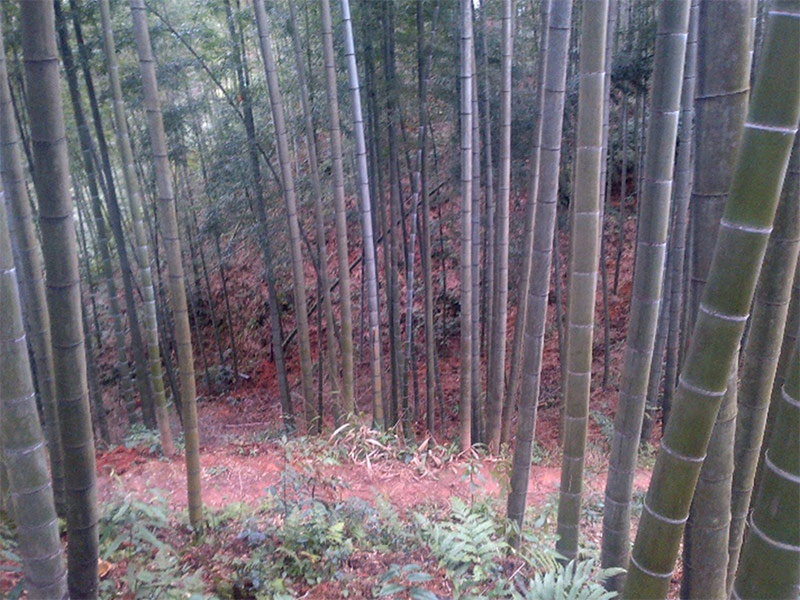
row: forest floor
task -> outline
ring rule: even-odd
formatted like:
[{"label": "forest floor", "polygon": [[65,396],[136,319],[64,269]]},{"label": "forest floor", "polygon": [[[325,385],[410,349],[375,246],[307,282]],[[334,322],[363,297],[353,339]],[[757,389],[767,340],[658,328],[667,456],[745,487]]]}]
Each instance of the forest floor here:
[{"label": "forest floor", "polygon": [[[168,459],[159,455],[157,436],[140,428],[128,433],[115,405],[112,435],[118,443],[97,449],[98,498],[101,509],[101,598],[370,598],[380,595],[399,598],[451,598],[458,592],[453,565],[436,549],[434,531],[455,536],[467,510],[500,524],[504,515],[511,456],[488,457],[481,451],[457,452],[457,422],[452,409],[445,420],[437,413],[438,443],[418,427],[414,444],[407,445],[399,437],[355,424],[335,431],[329,416],[322,436],[282,438],[273,365],[267,357],[268,335],[259,329],[266,322],[265,302],[252,292],[259,283],[257,258],[241,252],[227,267],[240,355],[256,357],[239,368],[246,376],[237,386],[222,390],[200,387],[199,416],[205,530],[199,537],[188,528],[185,464],[181,455]],[[610,378],[603,388],[602,295],[598,292],[593,378],[584,495],[582,546],[587,556],[599,554],[604,490],[632,280],[634,221],[626,221],[618,293],[609,293]],[[541,400],[528,494],[526,538],[531,555],[491,559],[509,578],[552,547],[560,477],[558,340],[555,334],[555,304],[551,302],[541,387]],[[457,403],[458,379],[457,338],[448,336],[440,346],[440,378],[447,408]],[[21,573],[10,548],[0,547],[0,597],[17,597]],[[634,481],[634,520],[648,484],[654,457],[653,444],[646,443]],[[356,384],[362,409],[368,401],[368,367],[362,354]],[[479,598],[495,574],[480,583],[474,574],[486,566],[473,562],[467,571]],[[212,363],[216,352],[208,330],[202,346]],[[605,266],[611,286],[616,257],[609,251]],[[113,385],[106,385],[107,405],[118,403]],[[567,235],[560,233],[561,256],[566,256]],[[413,582],[421,589],[437,595],[415,595]],[[609,249],[617,247],[614,233],[608,232]],[[0,543],[11,539],[4,530],[0,521]],[[205,330],[216,326],[209,310]],[[289,371],[300,370],[290,353]],[[515,310],[511,307],[509,333],[513,332]],[[502,544],[503,535],[495,535],[490,543]],[[661,434],[655,426],[651,439],[655,443]],[[425,372],[420,370],[419,385],[424,389]],[[312,345],[316,344],[317,330],[312,328]],[[110,353],[103,360],[113,365]]]}]

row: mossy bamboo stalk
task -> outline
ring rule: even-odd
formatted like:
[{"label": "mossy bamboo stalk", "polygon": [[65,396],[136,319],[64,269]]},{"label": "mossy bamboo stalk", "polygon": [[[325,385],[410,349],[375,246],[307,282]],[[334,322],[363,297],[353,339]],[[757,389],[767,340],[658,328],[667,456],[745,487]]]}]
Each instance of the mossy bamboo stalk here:
[{"label": "mossy bamboo stalk", "polygon": [[148,359],[149,375],[154,395],[156,416],[162,448],[166,456],[174,455],[174,445],[171,434],[158,336],[158,322],[148,240],[143,218],[142,197],[136,174],[126,117],[115,44],[111,22],[110,8],[108,0],[100,0],[99,5],[102,28],[103,44],[113,103],[117,147],[120,154],[136,246],[136,256],[140,274],[144,308],[144,327]]},{"label": "mossy bamboo stalk", "polygon": [[0,176],[5,197],[5,208],[9,232],[18,258],[17,279],[23,304],[23,312],[36,366],[38,390],[44,410],[50,465],[57,512],[63,516],[65,510],[63,460],[58,423],[58,413],[53,370],[53,353],[51,342],[50,318],[46,299],[44,275],[38,240],[24,175],[21,154],[21,140],[10,93],[5,50],[0,43]]},{"label": "mossy bamboo stalk", "polygon": [[182,415],[186,453],[187,488],[189,519],[193,528],[198,529],[202,527],[202,505],[201,472],[199,456],[199,436],[197,420],[196,389],[192,343],[175,203],[169,164],[167,147],[155,70],[155,60],[153,56],[146,16],[144,0],[130,0],[130,4],[144,95],[161,218],[161,225],[166,253],[171,305],[175,323],[177,352],[178,356]]},{"label": "mossy bamboo stalk", "polygon": [[22,319],[17,280],[5,212],[0,209],[0,305],[3,309],[0,313],[0,421],[0,455],[5,466],[8,486],[14,506],[13,514],[29,599],[35,600],[68,599],[65,565],[44,441],[36,405],[35,395]]},{"label": "mossy bamboo stalk", "polygon": [[775,226],[769,241],[755,294],[755,299],[750,322],[750,330],[743,352],[743,360],[738,398],[738,412],[735,437],[731,511],[731,525],[729,542],[728,593],[732,589],[754,483],[754,479],[782,342],[800,243],[800,135],[796,137],[775,220]]},{"label": "mossy bamboo stalk", "polygon": [[[699,302],[708,276],[713,250],[732,177],[741,130],[746,114],[749,87],[751,8],[750,0],[710,0],[701,4],[699,16],[698,75],[695,103],[697,113],[696,136],[696,159],[692,197],[692,225],[698,234],[692,245],[692,302],[688,305],[690,324],[696,318]],[[731,486],[738,377],[734,369],[722,400],[707,451],[707,458],[701,469],[685,530],[683,550],[682,596],[690,598],[720,597],[725,595],[730,513]]]},{"label": "mossy bamboo stalk", "polygon": [[[625,355],[613,436],[608,478],[606,483],[601,560],[604,567],[627,567],[629,548],[630,509],[634,475],[661,298],[669,221],[674,159],[689,17],[690,0],[666,0],[659,3],[658,8],[651,116],[648,125],[648,139],[644,165],[644,188],[640,203],[637,257],[635,261],[630,321],[626,338]],[[620,589],[625,577],[620,574],[609,581],[610,589]]]},{"label": "mossy bamboo stalk", "polygon": [[720,226],[720,232],[683,371],[680,376],[675,404],[658,455],[631,558],[631,566],[622,598],[662,598],[666,595],[693,493],[747,317],[772,224],[800,113],[800,54],[784,50],[800,43],[800,6],[790,0],[775,0],[768,14],[764,51],[753,92],[728,200]]},{"label": "mossy bamboo stalk", "polygon": [[93,598],[97,596],[98,576],[98,541],[95,456],[88,396],[77,253],[67,147],[56,44],[53,4],[48,0],[31,0],[20,5],[20,28],[24,59],[35,173],[34,183],[39,201],[39,224],[42,235],[48,305],[51,321],[54,371],[65,472],[65,489],[68,548],[68,585],[73,598]]},{"label": "mossy bamboo stalk", "polygon": [[598,272],[601,195],[600,178],[603,159],[602,129],[605,82],[605,53],[608,0],[584,0],[582,14],[582,34],[580,43],[579,90],[574,195],[572,205],[572,221],[569,278],[568,331],[566,365],[564,440],[557,522],[557,551],[568,560],[577,558],[590,392],[595,299]]}]

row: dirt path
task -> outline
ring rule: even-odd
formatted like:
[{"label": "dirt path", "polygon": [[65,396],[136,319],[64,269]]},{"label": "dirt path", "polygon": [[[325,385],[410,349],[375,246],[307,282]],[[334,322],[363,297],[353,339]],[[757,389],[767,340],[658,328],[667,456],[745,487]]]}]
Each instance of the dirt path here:
[{"label": "dirt path", "polygon": [[[504,493],[497,462],[488,459],[477,461],[454,460],[441,465],[407,465],[393,459],[374,463],[348,463],[323,465],[312,459],[306,458],[294,461],[291,468],[314,478],[318,495],[328,500],[343,500],[354,496],[370,503],[383,497],[401,512],[423,504],[446,506],[453,495],[462,498],[498,497]],[[234,501],[256,506],[264,499],[270,486],[278,485],[285,467],[284,458],[279,447],[253,444],[248,446],[218,447],[205,450],[201,455],[204,504],[211,509],[219,509]],[[142,500],[151,498],[154,490],[164,494],[171,507],[178,510],[186,508],[185,483],[185,464],[182,458],[167,460],[143,454],[136,449],[118,448],[98,456],[98,490],[100,503],[104,503],[121,493],[132,493]],[[532,465],[527,503],[532,506],[542,505],[559,489],[560,467]],[[587,474],[585,494],[603,493],[606,472]],[[646,490],[650,476],[649,471],[637,471],[635,490]],[[470,464],[477,466],[471,479],[468,473]]]}]

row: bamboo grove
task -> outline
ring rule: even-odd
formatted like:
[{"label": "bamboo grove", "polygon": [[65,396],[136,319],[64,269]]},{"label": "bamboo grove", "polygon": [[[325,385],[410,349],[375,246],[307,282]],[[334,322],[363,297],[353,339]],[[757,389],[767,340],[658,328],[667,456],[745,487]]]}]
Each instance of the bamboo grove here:
[{"label": "bamboo grove", "polygon": [[[565,562],[582,556],[588,431],[600,393],[612,398],[600,551],[602,568],[620,568],[604,585],[624,598],[691,598],[792,598],[800,585],[800,265],[800,51],[799,0],[344,0],[170,0],[26,0],[2,5],[0,21],[0,508],[15,524],[29,598],[95,598],[98,594],[98,506],[95,453],[136,427],[155,431],[165,460],[185,462],[188,517],[194,532],[203,530],[203,401],[232,396],[237,389],[259,390],[273,429],[286,436],[318,436],[356,422],[391,433],[403,444],[439,443],[508,463],[508,486],[503,492],[509,549],[518,547],[524,527],[541,406],[559,405],[561,446],[556,549]],[[631,516],[640,445],[651,438],[658,449],[640,520]],[[615,318],[626,326],[620,340],[610,339]],[[66,550],[59,537],[58,518],[66,523]]]}]

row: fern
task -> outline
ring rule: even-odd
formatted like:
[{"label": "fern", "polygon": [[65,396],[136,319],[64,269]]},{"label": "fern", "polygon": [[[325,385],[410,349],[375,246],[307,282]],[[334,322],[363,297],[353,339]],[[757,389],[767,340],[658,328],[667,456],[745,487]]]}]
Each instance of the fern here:
[{"label": "fern", "polygon": [[538,573],[531,578],[527,590],[523,593],[515,592],[514,596],[516,600],[609,600],[617,596],[617,592],[612,592],[605,589],[602,584],[607,578],[623,573],[624,569],[615,568],[595,570],[595,561],[592,559],[584,561],[570,561],[566,567],[562,567],[543,573]]}]

